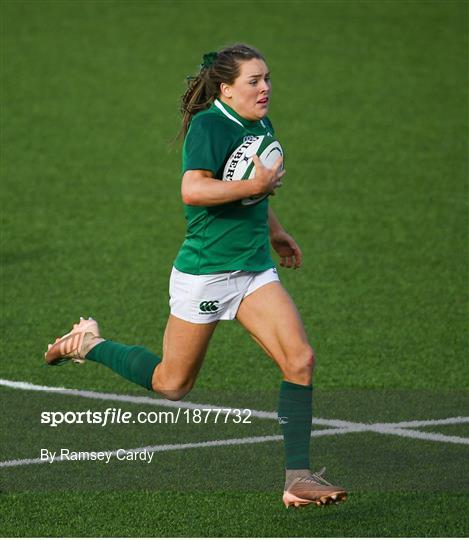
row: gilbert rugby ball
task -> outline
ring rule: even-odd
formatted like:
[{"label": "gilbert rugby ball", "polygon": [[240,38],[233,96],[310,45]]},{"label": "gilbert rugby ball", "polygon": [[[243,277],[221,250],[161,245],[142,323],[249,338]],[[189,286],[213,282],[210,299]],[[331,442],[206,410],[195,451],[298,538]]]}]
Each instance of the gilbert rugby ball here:
[{"label": "gilbert rugby ball", "polygon": [[[272,168],[276,160],[284,154],[280,143],[271,137],[265,136],[247,136],[242,144],[235,149],[226,162],[223,173],[223,181],[229,181],[248,180],[254,178],[255,174],[255,168],[252,158],[256,153],[264,165],[269,168]],[[258,203],[270,194],[264,194],[264,195],[242,199],[241,203],[244,205],[253,205]]]}]

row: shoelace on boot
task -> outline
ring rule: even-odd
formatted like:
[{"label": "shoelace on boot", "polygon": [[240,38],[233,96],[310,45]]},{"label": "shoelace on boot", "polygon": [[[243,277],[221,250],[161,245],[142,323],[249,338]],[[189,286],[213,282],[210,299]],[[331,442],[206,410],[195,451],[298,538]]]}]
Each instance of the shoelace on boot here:
[{"label": "shoelace on boot", "polygon": [[300,478],[299,480],[302,482],[320,484],[318,485],[323,485],[332,486],[332,484],[325,480],[322,475],[325,473],[326,469],[324,466],[320,471],[312,473],[309,477]]}]

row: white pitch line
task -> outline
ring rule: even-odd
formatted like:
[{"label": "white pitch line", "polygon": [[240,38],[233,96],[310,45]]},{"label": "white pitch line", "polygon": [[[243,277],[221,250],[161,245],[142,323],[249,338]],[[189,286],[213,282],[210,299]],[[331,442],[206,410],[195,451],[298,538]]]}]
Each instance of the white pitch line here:
[{"label": "white pitch line", "polygon": [[[342,420],[317,418],[313,418],[312,425],[327,426],[341,430],[340,433],[373,432],[411,438],[457,444],[469,445],[469,438],[445,435],[428,432],[422,432],[402,428],[409,427],[420,427],[432,425],[444,425],[469,423],[469,417],[455,417],[445,419],[412,421],[407,421],[395,423],[373,423],[369,424]],[[117,394],[37,385],[26,382],[0,379],[0,385],[17,389],[69,395],[92,399],[133,403],[140,404],[151,404],[168,408],[207,409],[219,409],[224,407],[213,405],[153,398],[149,397]],[[277,420],[277,413],[250,409],[252,417]]]},{"label": "white pitch line", "polygon": [[[453,436],[430,432],[423,432],[416,430],[400,427],[396,424],[390,425],[381,423],[371,424],[357,424],[353,427],[349,427],[337,428],[337,430],[343,429],[343,433],[362,433],[367,432],[376,433],[384,435],[390,435],[416,439],[457,444],[469,445],[469,438],[465,437]],[[469,418],[466,418],[465,423],[469,423]]]},{"label": "white pitch line", "polygon": [[[284,437],[280,435],[275,435],[271,436],[262,436],[242,438],[218,440],[206,441],[194,443],[189,443],[173,444],[150,446],[130,449],[107,450],[92,450],[95,452],[106,452],[114,458],[119,450],[135,453],[144,451],[151,452],[162,452],[212,447],[229,446],[247,444],[252,444],[276,441],[281,441]],[[50,461],[39,458],[26,458],[0,462],[0,468],[14,467],[19,466],[41,464],[46,464]],[[318,430],[311,433],[311,437],[319,437],[344,433],[353,430],[346,428]],[[69,461],[66,458],[56,457],[53,462]]]},{"label": "white pitch line", "polygon": [[444,442],[448,443],[469,445],[469,438],[454,436],[442,435],[444,434],[429,432],[423,432],[416,430],[397,428],[387,428],[383,427],[382,429],[377,428],[372,430],[379,433],[401,436],[416,439],[431,441]]},{"label": "white pitch line", "polygon": [[413,427],[422,427],[442,425],[452,425],[469,423],[469,417],[449,417],[451,418],[432,420],[424,420],[404,421],[396,423],[376,424],[374,425],[383,425],[387,427],[396,427],[400,428]]}]

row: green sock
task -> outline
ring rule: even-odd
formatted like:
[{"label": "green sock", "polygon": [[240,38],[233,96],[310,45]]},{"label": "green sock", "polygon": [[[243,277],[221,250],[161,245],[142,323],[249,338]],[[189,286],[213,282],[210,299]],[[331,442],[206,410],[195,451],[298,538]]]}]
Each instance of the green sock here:
[{"label": "green sock", "polygon": [[312,414],[312,385],[306,386],[291,383],[283,380],[280,387],[280,394],[278,410],[278,420],[281,425],[283,433],[286,465],[286,469],[310,469],[310,464],[309,453],[311,432]]},{"label": "green sock", "polygon": [[129,346],[106,340],[93,347],[86,355],[87,360],[88,359],[105,365],[123,377],[152,391],[152,378],[154,370],[161,361],[159,357],[144,347],[138,346]]}]

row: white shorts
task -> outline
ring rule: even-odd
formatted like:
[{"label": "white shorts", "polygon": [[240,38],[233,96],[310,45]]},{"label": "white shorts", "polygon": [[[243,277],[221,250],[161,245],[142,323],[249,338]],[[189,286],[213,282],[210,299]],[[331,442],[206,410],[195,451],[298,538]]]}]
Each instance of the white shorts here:
[{"label": "white shorts", "polygon": [[241,301],[250,294],[267,283],[280,281],[275,267],[265,271],[255,272],[238,271],[203,275],[194,275],[181,272],[173,267],[169,285],[170,300],[169,304],[172,315],[189,322],[202,324],[222,320],[231,320],[235,318]]}]

